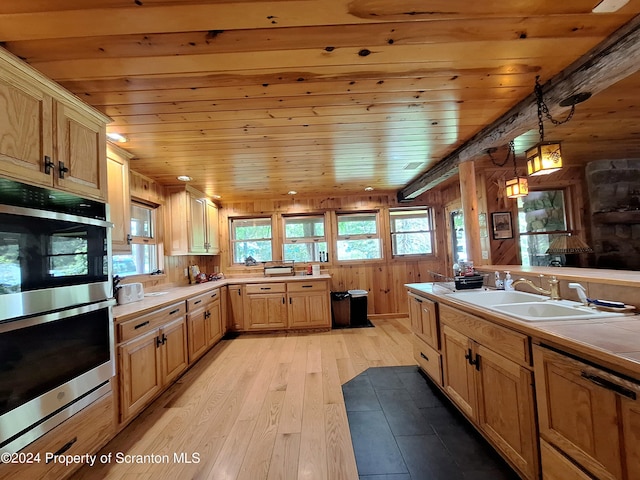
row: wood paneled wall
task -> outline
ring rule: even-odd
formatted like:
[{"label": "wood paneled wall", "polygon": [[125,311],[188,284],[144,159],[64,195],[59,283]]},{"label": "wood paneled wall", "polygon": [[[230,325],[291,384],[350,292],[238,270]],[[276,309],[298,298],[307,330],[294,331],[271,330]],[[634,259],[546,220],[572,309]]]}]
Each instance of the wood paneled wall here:
[{"label": "wood paneled wall", "polygon": [[[229,248],[229,218],[236,217],[257,215],[271,215],[278,220],[282,214],[340,212],[368,210],[376,210],[380,212],[380,225],[384,256],[383,260],[372,262],[330,262],[321,264],[322,272],[332,275],[331,291],[345,291],[351,289],[362,289],[368,291],[368,312],[372,315],[394,315],[407,312],[407,305],[405,283],[423,282],[434,280],[429,271],[444,272],[445,242],[445,232],[443,211],[439,192],[429,192],[406,206],[432,206],[434,215],[436,231],[436,255],[417,259],[391,258],[390,236],[388,217],[388,208],[402,206],[398,203],[394,194],[386,194],[339,197],[288,198],[281,200],[261,200],[223,204],[220,210],[221,251],[220,260],[221,270],[229,276],[250,276],[262,274],[262,267],[233,266]],[[331,226],[328,241],[329,245],[335,245],[335,229]],[[273,253],[276,259],[280,256],[279,245]],[[274,231],[274,240],[282,234],[278,231]]]}]

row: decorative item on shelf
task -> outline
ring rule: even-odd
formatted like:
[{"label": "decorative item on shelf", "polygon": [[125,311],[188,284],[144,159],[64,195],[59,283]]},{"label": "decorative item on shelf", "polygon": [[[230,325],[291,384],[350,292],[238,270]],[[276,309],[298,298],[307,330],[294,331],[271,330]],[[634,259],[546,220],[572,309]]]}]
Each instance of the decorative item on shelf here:
[{"label": "decorative item on shelf", "polygon": [[519,176],[517,172],[516,156],[514,142],[513,140],[509,142],[509,148],[506,157],[502,162],[498,162],[494,159],[493,154],[497,149],[488,149],[486,153],[489,157],[494,165],[501,167],[505,166],[511,156],[513,162],[514,174],[514,178],[506,181],[505,186],[505,191],[507,198],[517,198],[525,196],[528,194],[528,181],[526,177]]},{"label": "decorative item on shelf", "polygon": [[245,266],[255,266],[257,265],[257,261],[251,256],[249,256],[245,258]]},{"label": "decorative item on shelf", "polygon": [[560,141],[550,141],[546,142],[544,139],[544,133],[543,114],[554,125],[560,125],[566,123],[571,120],[575,112],[575,105],[584,101],[591,97],[591,93],[583,92],[570,96],[559,103],[559,105],[565,107],[570,106],[571,108],[567,116],[564,120],[556,120],[551,115],[548,107],[544,101],[542,87],[539,82],[539,76],[536,76],[534,91],[537,107],[538,127],[540,138],[538,143],[530,149],[526,150],[526,154],[528,175],[533,176],[544,175],[552,173],[562,168],[563,164]]}]

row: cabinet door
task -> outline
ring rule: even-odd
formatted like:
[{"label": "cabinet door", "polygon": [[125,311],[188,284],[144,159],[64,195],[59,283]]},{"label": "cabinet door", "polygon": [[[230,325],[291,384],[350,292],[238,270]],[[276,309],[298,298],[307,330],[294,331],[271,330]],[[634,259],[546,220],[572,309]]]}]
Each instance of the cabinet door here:
[{"label": "cabinet door", "polygon": [[538,478],[537,447],[535,425],[535,413],[532,372],[481,345],[476,345],[475,349],[477,353],[474,359],[478,364],[476,371],[478,402],[478,413],[477,417],[480,428],[511,461],[525,478],[531,479]]},{"label": "cabinet door", "polygon": [[53,171],[45,173],[45,156],[52,162],[53,158],[53,131],[52,98],[44,94],[37,89],[30,86],[21,79],[15,78],[2,66],[0,70],[0,102],[2,106],[0,110],[0,173],[18,180],[24,180],[43,185],[52,186]]},{"label": "cabinet door", "polygon": [[285,300],[285,295],[281,293],[276,293],[272,294],[263,294],[247,295],[247,315],[244,320],[249,322],[246,326],[248,330],[256,329],[259,330],[285,328],[287,323],[287,312]]},{"label": "cabinet door", "polygon": [[613,383],[610,374],[568,357],[538,346],[534,346],[534,368],[540,436],[570,457],[585,469],[600,479],[622,479],[622,465],[618,405],[615,391],[606,386]]},{"label": "cabinet door", "polygon": [[415,334],[435,349],[439,349],[438,323],[437,316],[437,304],[425,298],[418,297],[409,293],[409,311],[412,329]]},{"label": "cabinet door", "polygon": [[227,293],[228,302],[227,303],[227,325],[229,329],[239,331],[244,330],[244,302],[243,289],[242,285],[229,285]]},{"label": "cabinet door", "polygon": [[167,384],[171,382],[187,368],[188,364],[187,341],[186,323],[184,317],[182,317],[167,324],[160,329],[160,334],[163,340],[162,355],[162,370],[163,384]]},{"label": "cabinet door", "polygon": [[214,203],[207,201],[205,205],[206,215],[206,249],[208,254],[219,254],[219,250],[218,217],[218,208]]},{"label": "cabinet door", "polygon": [[190,207],[189,212],[189,225],[188,229],[189,239],[189,249],[190,253],[206,253],[206,249],[205,245],[206,241],[205,236],[205,229],[206,201],[205,199],[197,198],[189,194],[189,199],[188,199]]},{"label": "cabinet door", "polygon": [[444,383],[444,387],[449,396],[470,419],[476,419],[477,414],[476,401],[476,394],[474,374],[474,368],[469,362],[469,355],[473,358],[472,343],[469,338],[446,325],[443,325],[442,334],[442,346]]},{"label": "cabinet door", "polygon": [[158,330],[154,330],[118,347],[118,352],[120,371],[120,398],[121,404],[120,409],[121,421],[125,421],[144,407],[156,394],[161,388],[162,382],[161,373],[161,359],[159,347],[162,345],[160,339]]},{"label": "cabinet door", "polygon": [[214,344],[220,340],[222,336],[222,327],[221,302],[220,298],[218,298],[211,303],[210,302],[207,312],[207,330],[208,341],[207,345],[210,346]]},{"label": "cabinet door", "polygon": [[198,358],[208,349],[207,326],[207,317],[205,316],[207,312],[205,308],[201,308],[192,312],[187,315],[188,339],[188,353],[189,363],[193,363]]},{"label": "cabinet door", "polygon": [[54,177],[54,183],[58,188],[72,192],[82,196],[88,196],[102,200],[106,200],[107,190],[106,140],[106,129],[105,125],[74,109],[57,101],[54,106],[56,110],[56,147]]},{"label": "cabinet door", "polygon": [[107,160],[108,184],[108,200],[109,204],[110,220],[114,225],[111,232],[112,244],[112,248],[114,252],[122,252],[131,253],[131,247],[129,239],[130,231],[130,203],[129,180],[129,170],[128,159],[119,155],[109,146]]},{"label": "cabinet door", "polygon": [[330,318],[328,314],[328,292],[323,291],[318,292],[302,293],[289,293],[288,318],[288,326],[291,328],[317,327],[330,326]]},{"label": "cabinet door", "polygon": [[635,399],[623,397],[621,403],[623,431],[625,448],[624,447],[627,470],[627,475],[629,479],[640,479],[640,386],[636,385],[633,391],[637,394]]}]

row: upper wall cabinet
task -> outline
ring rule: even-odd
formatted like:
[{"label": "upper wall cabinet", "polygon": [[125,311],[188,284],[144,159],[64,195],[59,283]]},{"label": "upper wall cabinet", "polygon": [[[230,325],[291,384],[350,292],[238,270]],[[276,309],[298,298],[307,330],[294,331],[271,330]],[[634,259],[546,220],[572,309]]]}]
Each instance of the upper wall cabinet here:
[{"label": "upper wall cabinet", "polygon": [[105,200],[107,195],[106,138],[106,125],[110,120],[106,117],[4,50],[0,48],[0,174],[19,180],[46,186],[50,186],[100,200]]},{"label": "upper wall cabinet", "polygon": [[114,225],[112,232],[112,247],[114,252],[131,252],[130,237],[131,233],[130,218],[129,160],[133,156],[124,150],[115,145],[108,143],[107,149],[108,193],[108,199],[110,216],[110,220]]},{"label": "upper wall cabinet", "polygon": [[218,224],[218,207],[202,193],[190,187],[167,187],[166,191],[167,207],[167,215],[166,219],[168,240],[168,255],[185,255],[189,254],[202,255],[214,255],[219,253]]}]

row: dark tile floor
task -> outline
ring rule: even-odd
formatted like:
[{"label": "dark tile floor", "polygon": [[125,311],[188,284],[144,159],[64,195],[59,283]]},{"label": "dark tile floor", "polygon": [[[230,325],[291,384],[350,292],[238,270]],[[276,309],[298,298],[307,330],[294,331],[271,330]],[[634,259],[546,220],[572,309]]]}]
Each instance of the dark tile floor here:
[{"label": "dark tile floor", "polygon": [[519,478],[513,471],[469,424],[467,420],[453,407],[448,399],[415,367],[380,367],[370,368],[344,385],[343,390],[360,480],[515,480]]}]

